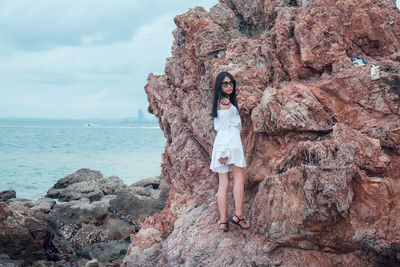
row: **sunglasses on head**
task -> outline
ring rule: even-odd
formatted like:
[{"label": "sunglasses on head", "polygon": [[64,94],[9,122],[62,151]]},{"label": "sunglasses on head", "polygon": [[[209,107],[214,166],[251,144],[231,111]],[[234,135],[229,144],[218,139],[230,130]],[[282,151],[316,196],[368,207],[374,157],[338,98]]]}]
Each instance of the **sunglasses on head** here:
[{"label": "sunglasses on head", "polygon": [[222,82],[222,86],[225,87],[229,87],[227,86],[233,87],[233,85],[234,85],[232,81],[228,82]]}]

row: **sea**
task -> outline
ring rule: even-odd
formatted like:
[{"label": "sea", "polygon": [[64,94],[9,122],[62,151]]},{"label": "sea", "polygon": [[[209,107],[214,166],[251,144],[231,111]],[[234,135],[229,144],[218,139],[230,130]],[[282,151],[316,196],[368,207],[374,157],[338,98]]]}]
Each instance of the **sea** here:
[{"label": "sea", "polygon": [[157,122],[133,122],[129,120],[65,120],[43,119],[0,119],[0,192],[6,190],[15,190],[18,198],[25,198],[34,200],[44,197],[48,190],[60,179],[82,168],[87,168],[100,171],[105,178],[111,176],[118,176],[128,185],[145,178],[155,177],[161,174],[161,155],[164,150],[166,140]]}]

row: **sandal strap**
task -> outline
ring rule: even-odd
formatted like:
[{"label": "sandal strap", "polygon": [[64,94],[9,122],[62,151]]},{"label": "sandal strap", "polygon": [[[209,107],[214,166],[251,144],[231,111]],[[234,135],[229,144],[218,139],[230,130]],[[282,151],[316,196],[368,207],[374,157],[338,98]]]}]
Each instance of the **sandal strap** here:
[{"label": "sandal strap", "polygon": [[224,224],[228,225],[226,224],[228,224],[228,220],[227,222],[220,222],[219,225]]},{"label": "sandal strap", "polygon": [[243,218],[239,218],[239,216],[235,215],[233,216],[236,217],[238,220],[237,224],[238,223],[240,223],[240,221],[245,221],[244,216]]}]

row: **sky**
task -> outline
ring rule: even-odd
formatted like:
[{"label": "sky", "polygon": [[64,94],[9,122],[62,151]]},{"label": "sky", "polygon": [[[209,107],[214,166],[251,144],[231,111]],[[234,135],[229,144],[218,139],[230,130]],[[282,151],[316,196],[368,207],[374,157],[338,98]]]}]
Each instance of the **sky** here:
[{"label": "sky", "polygon": [[59,118],[88,119],[92,118],[109,119],[136,117],[140,108],[147,114],[148,101],[144,88],[149,72],[164,74],[165,59],[171,55],[171,47],[173,40],[172,32],[176,27],[172,19],[177,15],[184,13],[196,6],[203,6],[206,10],[218,3],[218,0],[112,0],[56,0],[0,0],[0,118]]},{"label": "sky", "polygon": [[[196,6],[203,6],[206,10],[218,3],[218,0],[112,0],[56,0],[0,0],[0,118],[61,118],[88,119],[92,118],[109,119],[136,117],[140,108],[146,113],[148,105],[144,88],[149,72],[163,74],[166,58],[171,56],[172,32],[176,27],[173,21],[174,16],[181,14]],[[396,0],[396,4],[400,8],[400,0]]]}]

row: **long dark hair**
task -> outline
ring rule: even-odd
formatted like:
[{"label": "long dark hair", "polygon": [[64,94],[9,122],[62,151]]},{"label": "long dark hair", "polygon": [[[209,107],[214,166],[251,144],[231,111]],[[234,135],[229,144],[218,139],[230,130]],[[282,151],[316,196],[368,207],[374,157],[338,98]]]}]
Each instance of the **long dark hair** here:
[{"label": "long dark hair", "polygon": [[236,98],[236,81],[230,73],[226,72],[221,72],[217,75],[214,88],[214,96],[212,109],[211,114],[212,117],[217,117],[218,104],[219,100],[225,96],[225,94],[222,90],[222,83],[226,76],[227,77],[233,82],[233,90],[231,94],[229,96],[230,102],[239,110]]}]

